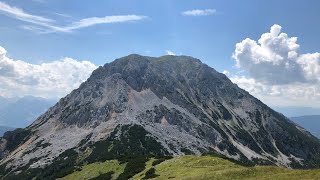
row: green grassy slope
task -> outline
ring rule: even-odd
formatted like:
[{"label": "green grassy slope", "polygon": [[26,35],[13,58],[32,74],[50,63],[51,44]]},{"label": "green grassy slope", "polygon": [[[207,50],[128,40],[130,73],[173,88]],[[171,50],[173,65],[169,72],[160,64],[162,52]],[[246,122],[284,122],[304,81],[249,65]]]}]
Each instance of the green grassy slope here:
[{"label": "green grassy slope", "polygon": [[[208,156],[203,156],[199,157],[191,155],[189,156],[183,156],[170,159],[153,166],[155,159],[151,159],[146,162],[145,170],[135,175],[130,179],[143,179],[148,173],[148,177],[152,177],[155,179],[193,179],[197,180],[206,179],[258,179],[285,179],[291,180],[298,179],[320,179],[320,169],[308,170],[295,170],[270,166],[262,166],[248,167],[240,165],[218,157]],[[81,171],[75,172],[61,179],[89,179],[97,177],[101,174],[105,174],[111,171],[113,171],[112,179],[116,179],[124,170],[126,165],[125,163],[121,164],[117,161],[113,160],[114,161],[107,161],[103,163],[95,163],[84,166]]]},{"label": "green grassy slope", "polygon": [[125,163],[121,164],[116,160],[111,160],[101,163],[95,163],[83,166],[81,169],[81,171],[76,171],[73,173],[60,179],[67,180],[80,180],[91,179],[99,176],[100,175],[105,174],[109,172],[113,172],[113,178],[116,179],[124,170],[126,165]]}]

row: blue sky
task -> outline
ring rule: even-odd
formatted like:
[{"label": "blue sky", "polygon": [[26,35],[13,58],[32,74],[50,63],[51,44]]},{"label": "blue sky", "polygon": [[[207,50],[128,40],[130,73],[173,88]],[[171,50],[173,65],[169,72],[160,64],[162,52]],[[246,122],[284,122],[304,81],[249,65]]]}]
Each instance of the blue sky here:
[{"label": "blue sky", "polygon": [[[316,23],[320,16],[320,1],[315,0],[303,1],[298,0],[276,1],[261,1],[247,0],[239,1],[191,0],[187,1],[183,0],[132,0],[128,1],[118,0],[101,1],[51,0],[30,0],[26,1],[6,0],[1,3],[11,8],[15,7],[32,17],[18,17],[5,11],[0,7],[0,46],[6,49],[6,57],[14,61],[19,60],[35,65],[65,60],[65,56],[77,61],[87,60],[96,65],[102,65],[115,59],[132,53],[136,53],[151,56],[161,56],[170,51],[178,55],[190,55],[200,59],[207,64],[221,72],[225,71],[233,81],[246,90],[264,100],[269,97],[261,93],[268,93],[274,97],[275,92],[257,92],[251,89],[256,87],[247,87],[241,78],[245,78],[246,82],[253,79],[255,85],[260,83],[264,86],[274,86],[275,89],[279,88],[283,91],[301,86],[304,81],[290,81],[291,84],[279,84],[275,81],[263,79],[254,72],[243,62],[254,62],[241,59],[237,63],[236,58],[242,58],[242,56],[232,58],[237,44],[248,38],[257,42],[261,35],[268,32],[273,25],[277,24],[282,27],[281,32],[287,33],[289,37],[298,37],[299,49],[295,50],[299,55],[320,52],[320,23]],[[101,18],[105,17],[118,16],[126,19],[121,22],[94,24],[83,26],[78,24],[84,19],[91,17],[90,21],[94,21],[93,17]],[[312,71],[313,77],[308,79],[308,85],[318,84],[320,80],[318,71]],[[280,105],[297,105],[310,106],[310,104],[292,100]],[[314,92],[320,87],[316,86],[311,90],[313,94],[309,95],[309,99],[316,96],[319,100],[312,102],[317,104],[320,100],[320,95]],[[194,15],[191,10],[200,10],[200,14]],[[60,30],[54,30],[47,25],[60,28]],[[319,63],[318,57],[315,57],[314,64]],[[30,18],[36,19],[37,22],[30,22]],[[95,69],[92,65],[89,70]],[[30,89],[25,91],[27,95]],[[278,99],[278,103],[284,99]],[[311,82],[312,78],[317,80]],[[62,92],[58,96],[63,96]],[[7,93],[2,93],[3,97]]]},{"label": "blue sky", "polygon": [[[63,57],[69,57],[89,60],[99,65],[131,53],[136,53],[157,56],[164,55],[166,50],[189,55],[199,58],[218,70],[230,69],[235,63],[231,58],[236,43],[247,37],[256,39],[274,24],[280,24],[288,33],[299,37],[299,41],[303,51],[319,51],[320,31],[320,24],[315,22],[319,15],[320,1],[314,1],[276,1],[216,1],[210,0],[206,1],[192,0],[187,2],[182,0],[163,0],[159,1],[151,0],[137,0],[123,1],[119,0],[107,1],[97,1],[55,0],[27,1],[9,0],[3,2],[22,9],[28,13],[53,19],[61,23],[91,17],[99,17],[115,15],[125,15],[134,14],[150,17],[139,22],[115,24],[102,24],[76,30],[71,33],[61,33],[39,34],[19,27],[30,24],[4,16],[0,16],[0,43],[8,50],[10,57],[17,59],[23,59],[29,62],[36,63],[53,60]],[[193,9],[216,9],[217,13],[211,16],[193,17],[182,16],[181,12]],[[67,18],[57,15],[55,13],[64,14],[71,17]]]}]

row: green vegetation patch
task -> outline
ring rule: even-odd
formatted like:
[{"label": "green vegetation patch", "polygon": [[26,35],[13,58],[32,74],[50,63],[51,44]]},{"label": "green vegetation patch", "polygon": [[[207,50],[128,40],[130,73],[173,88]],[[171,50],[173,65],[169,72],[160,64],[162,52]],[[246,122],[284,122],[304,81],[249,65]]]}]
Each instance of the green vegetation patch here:
[{"label": "green vegetation patch", "polygon": [[91,179],[92,180],[107,180],[112,179],[112,175],[115,173],[112,171],[104,174],[100,174],[100,175],[96,177]]},{"label": "green vegetation patch", "polygon": [[126,166],[126,162],[121,164],[118,160],[107,160],[109,161],[95,163],[89,164],[82,167],[80,171],[76,171],[62,178],[59,179],[62,180],[79,180],[96,179],[103,178],[108,179],[107,176],[112,178],[109,179],[117,179],[119,175],[123,173]]},{"label": "green vegetation patch", "polygon": [[[105,174],[112,175],[111,179],[121,179],[123,178],[135,180],[148,179],[160,180],[171,179],[205,180],[210,179],[224,180],[233,179],[247,179],[251,180],[256,179],[285,180],[316,179],[320,179],[320,169],[306,170],[302,170],[282,168],[274,166],[244,166],[216,156],[207,155],[198,157],[193,155],[188,155],[162,161],[151,158],[146,162],[143,161],[147,159],[141,158],[131,162],[131,165],[119,162],[118,160],[107,161],[103,163],[95,163],[83,166],[81,171],[77,171],[61,179],[72,179],[72,180],[96,178]],[[137,170],[135,176],[130,176],[136,172],[127,170],[131,167]],[[138,163],[135,168],[134,163]]]},{"label": "green vegetation patch", "polygon": [[203,156],[199,157],[195,156],[184,156],[168,160],[156,166],[155,167],[155,174],[160,175],[153,179],[166,179],[170,178],[177,179],[195,179],[199,180],[204,179],[267,179],[286,179],[290,180],[295,179],[320,179],[320,170],[294,170],[285,168],[281,168],[274,166],[255,166],[251,167],[239,165],[228,160],[217,157],[209,156]]},{"label": "green vegetation patch", "polygon": [[[126,125],[121,127],[117,127],[115,131],[113,132],[108,139],[104,141],[100,141],[92,145],[91,147],[93,150],[92,152],[86,160],[89,163],[97,162],[98,161],[103,162],[107,160],[116,159],[121,159],[126,162],[133,157],[148,156],[162,156],[169,153],[162,147],[162,145],[158,142],[142,127],[138,125]],[[120,137],[117,137],[118,132],[122,132],[121,133]]]},{"label": "green vegetation patch", "polygon": [[124,171],[118,178],[118,180],[125,180],[130,179],[130,178],[144,170],[146,166],[146,162],[148,161],[148,158],[144,156],[140,157],[138,157],[130,159],[127,164]]},{"label": "green vegetation patch", "polygon": [[13,131],[9,131],[5,133],[4,132],[3,138],[7,140],[6,149],[7,150],[11,152],[12,151],[16,149],[19,145],[24,143],[31,135],[32,134],[31,130],[27,129],[28,128],[22,129],[23,128],[18,128]]}]

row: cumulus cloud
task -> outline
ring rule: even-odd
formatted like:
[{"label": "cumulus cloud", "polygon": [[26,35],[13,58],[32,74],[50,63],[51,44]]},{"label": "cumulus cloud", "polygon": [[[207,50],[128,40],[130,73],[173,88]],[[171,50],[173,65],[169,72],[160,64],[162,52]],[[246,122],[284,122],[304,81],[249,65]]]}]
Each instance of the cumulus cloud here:
[{"label": "cumulus cloud", "polygon": [[248,72],[251,77],[269,84],[284,84],[298,82],[303,82],[316,80],[319,81],[320,57],[319,53],[305,54],[299,54],[298,50],[300,46],[297,43],[297,37],[290,37],[285,33],[281,33],[281,26],[277,25],[273,25],[269,33],[264,33],[257,42],[254,40],[247,38],[241,42],[236,44],[236,49],[232,56],[236,61],[236,66]]},{"label": "cumulus cloud", "polygon": [[205,16],[212,15],[216,14],[217,11],[214,9],[202,9],[204,10],[199,9],[195,9],[193,10],[188,10],[181,13],[182,15],[187,16]]},{"label": "cumulus cloud", "polygon": [[84,81],[89,77],[93,70],[98,67],[92,63],[88,61],[78,61],[71,58],[66,58],[48,63],[36,64],[31,64],[21,60],[14,60],[6,56],[6,50],[0,46],[0,96],[22,96],[31,95],[38,96],[46,98],[54,98],[61,97],[67,94],[72,90],[76,88]]},{"label": "cumulus cloud", "polygon": [[0,60],[4,58],[7,52],[4,48],[0,46]]},{"label": "cumulus cloud", "polygon": [[226,70],[225,69],[222,73],[226,75],[226,76],[230,75],[230,72]]},{"label": "cumulus cloud", "polygon": [[315,84],[309,83],[310,84],[302,83],[296,83],[276,85],[267,85],[255,79],[249,77],[243,76],[230,76],[231,81],[238,85],[240,88],[244,89],[254,96],[261,100],[265,103],[273,107],[290,106],[311,107],[320,108],[320,88],[319,84],[313,83]]},{"label": "cumulus cloud", "polygon": [[167,50],[166,51],[167,55],[171,55],[176,56],[176,55],[173,51]]},{"label": "cumulus cloud", "polygon": [[43,33],[60,32],[71,32],[74,30],[100,24],[119,23],[140,21],[147,18],[146,16],[132,15],[104,16],[106,17],[92,17],[81,19],[70,24],[64,25],[57,25],[56,21],[49,18],[31,14],[26,12],[22,9],[15,7],[9,5],[3,2],[0,2],[0,13],[7,15],[9,17],[17,19],[26,22],[30,23],[37,26],[26,25],[22,26],[25,30],[26,29]]},{"label": "cumulus cloud", "polygon": [[305,79],[309,81],[311,81],[320,82],[320,53],[316,52],[318,53],[313,53],[303,54],[298,57],[297,62],[303,70]]},{"label": "cumulus cloud", "polygon": [[281,32],[281,26],[276,24],[271,27],[269,32],[262,34],[259,40],[257,41],[247,38],[237,44],[234,52],[232,56],[236,62],[236,66],[242,71],[244,71],[247,76],[239,76],[229,75],[232,81],[259,98],[265,102],[275,106],[283,105],[298,106],[304,105],[315,106],[320,106],[320,53],[316,52],[314,53],[300,54],[299,51],[300,46],[297,42],[297,37],[290,37],[285,33]]}]

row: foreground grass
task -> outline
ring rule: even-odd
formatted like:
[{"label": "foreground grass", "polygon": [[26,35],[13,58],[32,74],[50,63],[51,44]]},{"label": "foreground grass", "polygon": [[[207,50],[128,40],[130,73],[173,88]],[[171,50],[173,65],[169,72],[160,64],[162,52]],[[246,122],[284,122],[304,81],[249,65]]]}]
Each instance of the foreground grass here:
[{"label": "foreground grass", "polygon": [[198,179],[196,180],[205,179],[269,179],[286,179],[290,180],[295,179],[320,179],[320,170],[295,170],[270,166],[263,166],[247,167],[236,164],[224,159],[208,156],[197,157],[195,156],[184,156],[168,160],[160,164],[155,167],[156,171],[154,172],[159,175],[161,175],[153,179],[167,179],[171,178],[176,179]]},{"label": "foreground grass", "polygon": [[[152,162],[156,161],[152,158],[147,162],[145,169],[131,178],[132,179],[143,179],[148,171],[152,168],[154,168],[153,179],[157,180],[168,179],[187,179],[185,180],[217,179],[221,180],[226,179],[278,179],[284,180],[305,179],[320,179],[320,169],[310,170],[295,170],[270,166],[262,166],[248,167],[240,165],[218,157],[208,156],[203,156],[199,157],[191,155],[189,156],[183,156],[167,160],[159,164],[152,166]],[[64,179],[90,179],[106,173],[113,171],[112,179],[116,179],[124,170],[126,164],[120,164],[115,160],[107,161],[103,163],[95,163],[84,166],[81,171],[75,172],[63,178]]]},{"label": "foreground grass", "polygon": [[109,172],[113,172],[112,174],[113,179],[116,179],[124,170],[126,165],[125,163],[121,164],[116,160],[112,160],[101,163],[95,163],[83,166],[80,171],[77,171],[62,178],[59,179],[64,180],[86,180],[94,178],[104,174],[106,174]]}]

